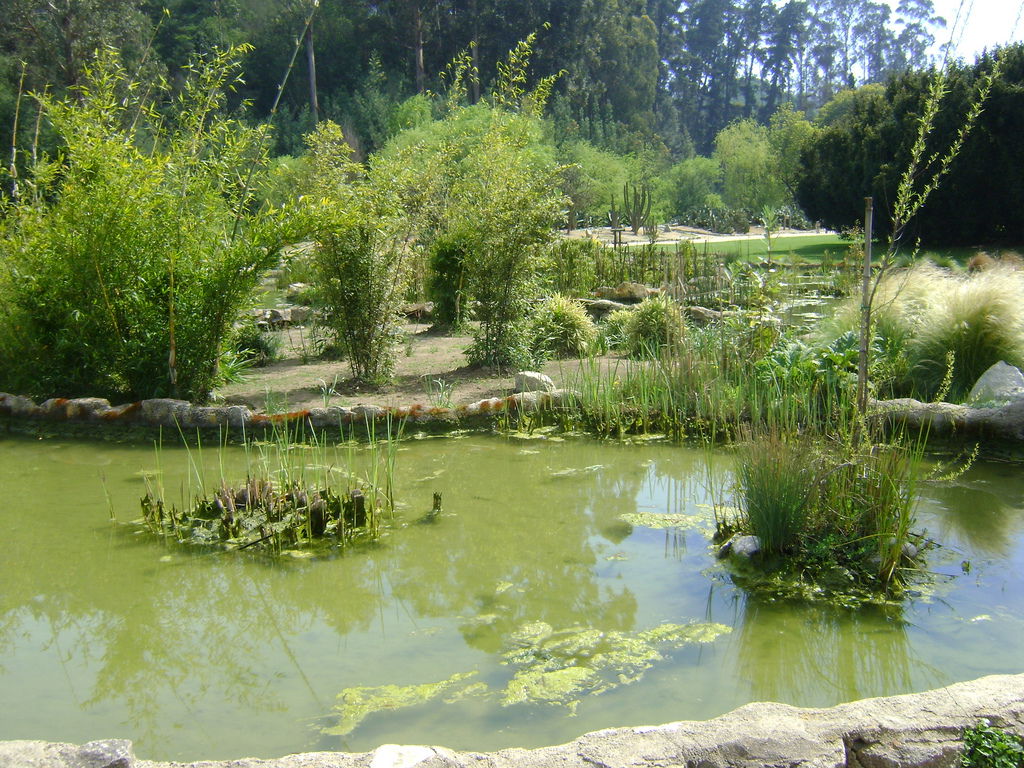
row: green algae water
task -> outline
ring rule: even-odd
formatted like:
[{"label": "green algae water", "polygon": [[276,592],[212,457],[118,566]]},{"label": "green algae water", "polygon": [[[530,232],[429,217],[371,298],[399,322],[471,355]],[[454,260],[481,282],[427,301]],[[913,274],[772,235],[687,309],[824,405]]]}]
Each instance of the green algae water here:
[{"label": "green algae water", "polygon": [[[182,548],[131,526],[148,482],[160,481],[169,497],[187,496],[189,459],[182,448],[0,437],[0,738],[81,742],[108,737],[131,738],[140,757],[154,759],[269,757],[310,750],[369,750],[382,743],[423,743],[478,750],[560,743],[597,728],[710,718],[756,699],[819,707],[862,697],[918,691],[991,673],[1017,673],[1024,665],[1024,474],[1011,465],[979,465],[950,486],[924,486],[918,526],[947,546],[929,554],[935,582],[898,608],[854,610],[747,597],[717,564],[709,547],[711,486],[728,482],[728,455],[717,456],[711,473],[703,452],[667,444],[625,445],[589,441],[468,437],[404,441],[396,457],[395,517],[382,540],[324,558],[286,557],[274,562],[257,555]],[[243,481],[252,455],[233,448],[192,453],[209,483]],[[433,493],[442,493],[443,511],[431,520]]]}]

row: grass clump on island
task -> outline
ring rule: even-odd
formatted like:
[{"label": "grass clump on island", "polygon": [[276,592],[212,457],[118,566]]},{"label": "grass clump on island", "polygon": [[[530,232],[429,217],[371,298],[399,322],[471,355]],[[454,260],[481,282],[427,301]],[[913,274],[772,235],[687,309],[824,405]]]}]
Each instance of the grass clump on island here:
[{"label": "grass clump on island", "polygon": [[755,590],[765,590],[786,596],[835,597],[855,601],[895,597],[921,573],[920,552],[925,541],[915,529],[918,481],[923,445],[896,438],[886,442],[824,440],[772,431],[749,440],[738,447],[735,472],[736,514],[716,515],[716,542],[723,543],[737,533],[758,536],[761,553],[750,568],[744,568],[740,578]]},{"label": "grass clump on island", "polygon": [[232,551],[253,549],[270,555],[311,554],[345,546],[359,539],[372,540],[379,536],[385,515],[394,513],[393,484],[398,437],[389,427],[383,439],[376,438],[371,428],[369,443],[360,446],[350,439],[330,446],[324,436],[298,434],[299,429],[277,428],[269,441],[244,441],[247,475],[241,483],[229,484],[224,467],[224,442],[218,447],[219,478],[214,484],[207,481],[201,441],[193,451],[183,437],[188,454],[189,488],[178,505],[168,501],[161,483],[153,484],[147,479],[147,493],[140,499],[142,525],[151,532],[189,545],[222,547]]}]

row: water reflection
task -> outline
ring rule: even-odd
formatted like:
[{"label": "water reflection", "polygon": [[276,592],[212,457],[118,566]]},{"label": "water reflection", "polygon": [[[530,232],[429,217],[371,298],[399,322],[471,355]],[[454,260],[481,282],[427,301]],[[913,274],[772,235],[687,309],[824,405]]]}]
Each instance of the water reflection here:
[{"label": "water reflection", "polygon": [[836,701],[847,701],[899,691],[910,691],[923,676],[938,684],[944,676],[917,658],[908,637],[906,624],[897,612],[872,606],[851,610],[827,606],[801,606],[797,611],[782,601],[772,602],[748,595],[743,600],[742,620],[737,629],[738,652],[741,674],[750,687],[753,700],[785,701],[806,706],[825,706]]}]

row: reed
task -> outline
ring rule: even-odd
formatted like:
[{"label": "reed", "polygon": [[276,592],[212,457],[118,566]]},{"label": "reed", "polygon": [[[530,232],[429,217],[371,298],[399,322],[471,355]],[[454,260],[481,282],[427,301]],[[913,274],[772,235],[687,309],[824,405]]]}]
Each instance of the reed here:
[{"label": "reed", "polygon": [[342,426],[338,443],[302,425],[275,427],[268,440],[243,439],[246,473],[244,481],[230,483],[225,459],[229,437],[222,433],[215,459],[219,470],[217,482],[211,486],[200,436],[196,436],[194,447],[180,434],[185,447],[187,480],[180,503],[168,502],[162,480],[162,443],[156,445],[158,471],[154,483],[147,477],[147,491],[140,501],[143,524],[149,531],[185,544],[222,547],[233,551],[253,549],[273,555],[296,549],[323,551],[344,547],[356,540],[372,540],[379,536],[384,518],[393,517],[397,443],[402,428],[388,420],[380,431],[371,423],[365,425],[369,440],[357,444],[354,429],[346,435]]}]

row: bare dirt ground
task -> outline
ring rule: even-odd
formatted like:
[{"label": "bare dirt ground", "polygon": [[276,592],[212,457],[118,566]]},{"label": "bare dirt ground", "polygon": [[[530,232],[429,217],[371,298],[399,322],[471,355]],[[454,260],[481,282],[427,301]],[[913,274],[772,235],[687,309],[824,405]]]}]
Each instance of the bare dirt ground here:
[{"label": "bare dirt ground", "polygon": [[[451,404],[465,404],[492,397],[502,397],[512,393],[514,371],[499,373],[490,369],[470,368],[464,353],[472,340],[469,335],[450,336],[431,332],[428,324],[409,324],[404,327],[407,342],[399,351],[393,383],[377,391],[352,386],[350,365],[344,360],[307,359],[308,331],[296,328],[273,332],[281,338],[280,359],[264,367],[249,369],[243,380],[220,388],[216,393],[218,400],[230,404],[244,404],[259,412],[282,412],[329,405],[348,406],[367,404],[396,407],[417,404],[448,404],[441,401],[446,394]],[[546,363],[540,370],[553,378],[556,386],[571,386],[580,365],[579,360],[563,360]],[[608,368],[624,362],[615,356],[597,359],[597,364]]]},{"label": "bare dirt ground", "polygon": [[[669,244],[679,242],[692,242],[697,245],[750,240],[759,240],[764,238],[764,228],[752,225],[749,232],[744,234],[722,234],[696,228],[674,225],[659,228],[656,244]],[[613,244],[613,234],[610,226],[578,229],[562,236],[572,239],[593,238],[604,244]],[[817,236],[830,233],[826,230],[810,230],[780,229],[774,233],[773,237]],[[642,233],[635,236],[628,227],[621,234],[623,245],[638,245],[650,242],[648,237]]]}]

